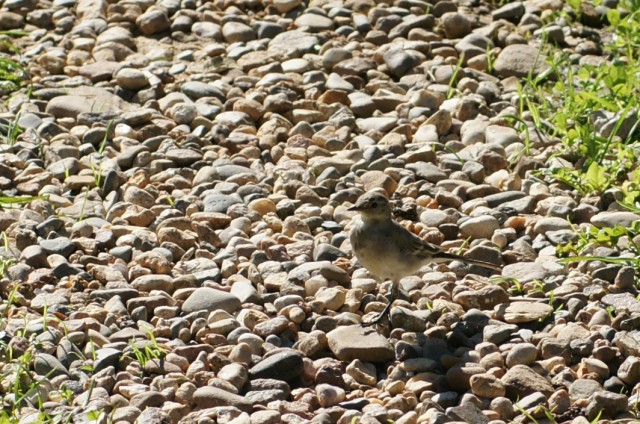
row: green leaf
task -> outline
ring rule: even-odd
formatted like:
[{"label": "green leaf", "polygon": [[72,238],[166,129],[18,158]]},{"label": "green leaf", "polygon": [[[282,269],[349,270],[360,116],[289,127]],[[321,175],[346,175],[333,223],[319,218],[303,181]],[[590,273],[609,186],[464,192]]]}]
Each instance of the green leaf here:
[{"label": "green leaf", "polygon": [[575,10],[575,11],[579,11],[581,8],[581,1],[583,0],[568,0],[567,2],[571,8]]},{"label": "green leaf", "polygon": [[607,14],[607,17],[609,22],[613,27],[617,27],[619,24],[621,19],[619,10],[615,9],[610,9]]},{"label": "green leaf", "polygon": [[25,197],[27,196],[20,197],[16,197],[0,196],[0,206],[4,204],[21,204],[28,203],[35,200],[45,200],[48,198],[45,196],[33,196]]},{"label": "green leaf", "polygon": [[87,414],[87,418],[92,421],[99,421],[104,413],[104,411],[100,410],[92,410],[94,411],[89,411]]},{"label": "green leaf", "polygon": [[609,181],[606,175],[606,168],[602,166],[602,167],[596,162],[592,162],[587,171],[584,177],[586,183],[595,191],[601,192],[607,189],[609,184]]},{"label": "green leaf", "polygon": [[575,256],[577,257],[572,257],[560,259],[558,262],[562,264],[575,263],[575,262],[588,261],[588,262],[597,261],[608,263],[619,264],[627,264],[632,265],[637,267],[640,266],[640,259],[636,258],[607,257],[597,256]]}]

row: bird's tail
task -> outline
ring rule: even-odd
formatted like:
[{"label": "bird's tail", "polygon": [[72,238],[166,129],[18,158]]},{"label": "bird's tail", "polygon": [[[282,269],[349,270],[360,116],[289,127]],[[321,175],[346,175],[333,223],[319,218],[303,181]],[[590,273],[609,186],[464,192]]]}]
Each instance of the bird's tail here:
[{"label": "bird's tail", "polygon": [[433,256],[434,262],[449,262],[454,260],[463,262],[468,264],[475,265],[488,269],[500,272],[502,268],[494,264],[479,260],[473,259],[458,255],[444,252],[441,252]]}]

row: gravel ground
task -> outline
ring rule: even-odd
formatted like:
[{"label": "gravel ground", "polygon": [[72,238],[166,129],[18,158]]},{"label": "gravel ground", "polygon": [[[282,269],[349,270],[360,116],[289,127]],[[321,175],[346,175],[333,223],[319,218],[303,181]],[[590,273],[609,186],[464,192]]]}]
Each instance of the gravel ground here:
[{"label": "gravel ground", "polygon": [[[0,147],[0,189],[7,197],[44,196],[28,203],[0,209],[2,281],[0,388],[6,422],[197,423],[469,423],[636,422],[640,373],[640,310],[633,267],[599,262],[559,264],[556,246],[577,237],[576,228],[631,226],[640,216],[621,208],[614,199],[583,197],[570,187],[543,179],[533,172],[558,162],[558,139],[537,136],[529,119],[530,139],[511,125],[519,107],[518,81],[548,71],[542,39],[556,43],[580,64],[610,62],[603,49],[602,19],[615,1],[585,9],[575,22],[571,8],[560,0],[530,0],[502,5],[478,1],[271,0],[181,0],[0,0],[0,30],[24,29],[28,35],[13,38],[32,83],[4,99],[0,122],[17,124],[24,130],[15,138],[3,135]],[[393,201],[397,218],[413,232],[443,248],[503,267],[501,274],[456,262],[429,268],[404,279],[388,325],[368,329],[359,325],[383,310],[391,284],[374,280],[354,259],[348,237],[354,213],[347,210],[365,191],[382,188]],[[628,249],[600,248],[599,256],[629,255]]]}]

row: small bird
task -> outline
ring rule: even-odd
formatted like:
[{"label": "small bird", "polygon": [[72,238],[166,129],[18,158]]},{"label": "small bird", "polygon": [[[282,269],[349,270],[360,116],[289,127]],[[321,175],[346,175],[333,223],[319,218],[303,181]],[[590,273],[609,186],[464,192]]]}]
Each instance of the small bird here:
[{"label": "small bird", "polygon": [[378,191],[370,191],[361,196],[353,207],[348,210],[360,212],[360,218],[351,231],[350,239],[353,250],[359,262],[373,275],[379,279],[391,280],[392,286],[389,301],[383,311],[373,320],[362,325],[367,326],[377,324],[389,315],[392,303],[397,299],[399,292],[399,282],[401,278],[412,275],[425,265],[432,263],[450,262],[456,260],[494,270],[501,269],[492,263],[470,259],[457,255],[444,252],[438,247],[420,238],[393,220],[390,204],[388,198]]}]

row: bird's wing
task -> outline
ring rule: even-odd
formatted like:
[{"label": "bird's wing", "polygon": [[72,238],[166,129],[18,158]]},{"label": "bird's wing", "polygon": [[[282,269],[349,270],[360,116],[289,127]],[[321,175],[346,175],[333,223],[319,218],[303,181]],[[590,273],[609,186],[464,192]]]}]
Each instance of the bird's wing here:
[{"label": "bird's wing", "polygon": [[399,224],[394,222],[395,225],[399,226],[403,231],[398,233],[403,235],[402,240],[399,240],[401,250],[404,253],[416,256],[422,259],[428,259],[434,255],[443,253],[439,247],[428,242],[406,229]]},{"label": "bird's wing", "polygon": [[404,254],[413,255],[425,261],[438,262],[448,262],[456,260],[497,271],[502,269],[498,266],[488,262],[464,257],[459,255],[443,252],[441,248],[424,240],[413,233],[405,229],[400,224],[394,223],[404,229],[405,238],[401,243],[401,250]]}]

